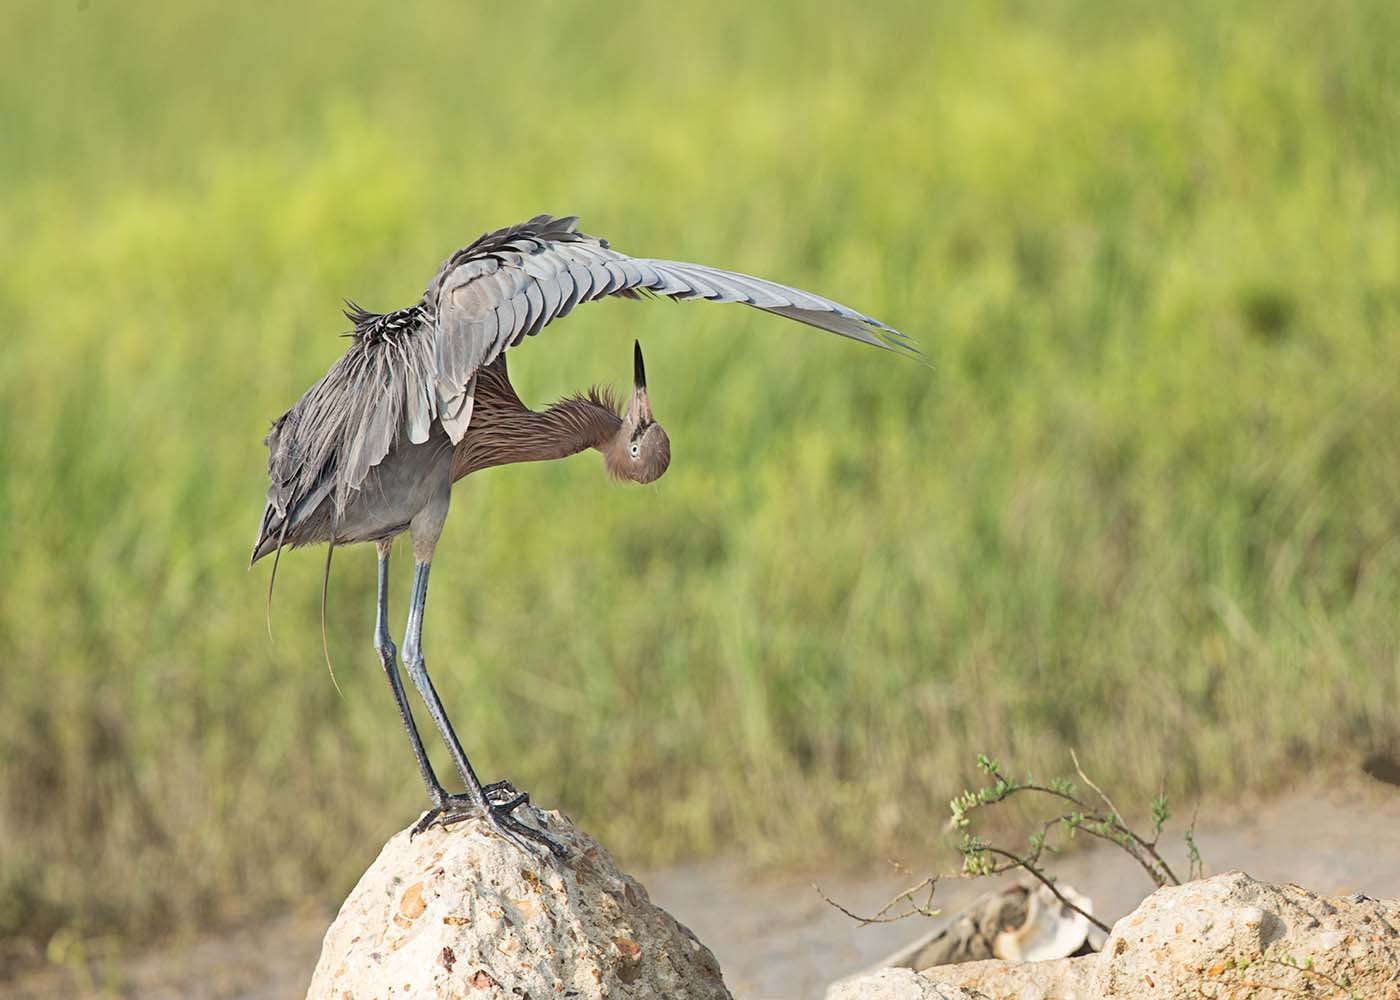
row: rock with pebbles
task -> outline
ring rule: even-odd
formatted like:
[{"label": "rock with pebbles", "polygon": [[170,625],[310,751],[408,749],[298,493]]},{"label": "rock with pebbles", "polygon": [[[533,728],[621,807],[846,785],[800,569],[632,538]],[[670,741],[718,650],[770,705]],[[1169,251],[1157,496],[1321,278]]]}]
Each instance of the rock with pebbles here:
[{"label": "rock with pebbles", "polygon": [[979,991],[991,1000],[1098,1000],[1095,983],[1099,955],[1030,962],[994,960],[986,960],[931,968],[920,974],[926,978]]},{"label": "rock with pebbles", "polygon": [[558,813],[533,811],[532,818],[569,849],[568,857],[559,861],[525,853],[474,821],[409,837],[407,830],[393,836],[351,893],[325,937],[307,1000],[447,998],[454,1000],[545,1000],[556,997],[730,1000],[716,960],[685,926],[651,903],[643,886],[618,870],[608,853]]},{"label": "rock with pebbles", "polygon": [[986,994],[958,986],[936,982],[911,970],[903,968],[888,968],[831,986],[826,995],[826,1000],[987,1000]]},{"label": "rock with pebbles", "polygon": [[1096,997],[1121,998],[1211,997],[1215,1000],[1293,996],[1364,997],[1370,1000],[1400,1000],[1400,900],[1381,901],[1360,896],[1322,898],[1296,885],[1278,886],[1256,880],[1239,871],[1157,891],[1115,926],[1097,960]]},{"label": "rock with pebbles", "polygon": [[882,992],[859,992],[868,977],[832,987],[827,1000],[927,1000],[931,988],[959,987],[979,992],[991,1000],[1233,1000],[1301,997],[1400,1000],[1400,901],[1357,896],[1322,898],[1295,885],[1281,886],[1260,882],[1239,871],[1158,890],[1116,924],[1099,954],[1037,962],[978,961],[923,969],[922,983],[892,978],[879,987]]}]

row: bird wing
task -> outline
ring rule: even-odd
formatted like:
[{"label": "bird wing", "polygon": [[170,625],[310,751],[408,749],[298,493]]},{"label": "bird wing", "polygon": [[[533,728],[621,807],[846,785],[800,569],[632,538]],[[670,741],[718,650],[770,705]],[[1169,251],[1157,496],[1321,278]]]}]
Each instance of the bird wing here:
[{"label": "bird wing", "polygon": [[827,298],[752,276],[691,263],[629,257],[611,249],[606,241],[577,231],[577,218],[540,215],[526,222],[485,235],[447,259],[427,287],[425,301],[435,316],[434,327],[438,416],[454,443],[460,440],[470,422],[472,378],[478,370],[555,319],[565,316],[578,304],[607,296],[639,298],[645,294],[743,304],[894,352],[919,357],[918,350],[904,333]]},{"label": "bird wing", "polygon": [[[328,530],[330,523],[314,524],[319,514],[333,520],[344,514],[350,495],[361,488],[371,469],[380,464],[402,432],[415,444],[428,440],[434,396],[431,345],[426,338],[408,336],[369,342],[359,340],[274,424],[265,441],[269,451],[269,488],[263,521],[254,550],[254,559],[272,550],[282,537],[292,545],[302,544],[307,531]],[[334,503],[333,516],[320,508],[329,497]],[[473,390],[474,379],[464,390],[469,399]]]}]

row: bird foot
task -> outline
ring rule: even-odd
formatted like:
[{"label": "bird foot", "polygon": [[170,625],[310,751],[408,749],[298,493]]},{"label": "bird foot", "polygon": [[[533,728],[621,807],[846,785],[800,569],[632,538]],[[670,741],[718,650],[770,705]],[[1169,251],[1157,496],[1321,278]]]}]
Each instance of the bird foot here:
[{"label": "bird foot", "polygon": [[559,858],[567,857],[567,850],[555,839],[517,819],[513,814],[516,809],[531,802],[528,793],[518,791],[509,780],[501,780],[483,786],[487,807],[484,813],[472,795],[459,793],[443,794],[441,802],[426,812],[410,832],[410,839],[434,826],[446,827],[468,819],[484,819],[502,836],[526,853],[537,853],[539,847],[543,847]]},{"label": "bird foot", "polygon": [[[477,810],[476,800],[469,793],[449,793],[438,787],[432,797],[434,804],[420,819],[410,832],[413,837],[434,825],[443,825],[440,817],[449,813],[465,817]],[[505,779],[484,785],[482,789],[488,803],[502,805],[520,798],[518,805],[530,803],[528,793],[519,792],[511,781]]]}]

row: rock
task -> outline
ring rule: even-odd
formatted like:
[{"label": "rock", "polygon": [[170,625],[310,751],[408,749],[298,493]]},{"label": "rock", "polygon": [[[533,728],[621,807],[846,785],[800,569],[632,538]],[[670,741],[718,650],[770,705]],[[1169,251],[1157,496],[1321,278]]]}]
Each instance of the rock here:
[{"label": "rock", "polygon": [[950,985],[979,991],[991,1000],[1086,1000],[1097,997],[1094,986],[1098,970],[1098,954],[1081,957],[1031,962],[991,960],[964,963],[924,970],[921,975]]},{"label": "rock", "polygon": [[1256,996],[1357,996],[1375,1000],[1400,999],[1400,902],[1351,897],[1323,898],[1295,885],[1279,886],[1257,881],[1239,871],[1200,881],[1158,890],[1114,927],[1099,958],[1097,996],[1120,998],[1209,996],[1217,1000],[1233,1000]]},{"label": "rock", "polygon": [[1100,954],[1047,962],[987,961],[927,968],[920,974],[930,980],[979,990],[992,1000],[1166,1000],[1207,997],[1217,1000],[1303,996],[1400,1000],[1400,901],[1380,901],[1358,896],[1324,899],[1297,886],[1275,886],[1236,871],[1180,886],[1161,888],[1115,925]]},{"label": "rock", "polygon": [[427,831],[410,840],[407,830],[394,835],[348,897],[326,935],[307,1000],[376,1000],[380,998],[451,998],[455,1000],[545,1000],[556,997],[730,1000],[717,961],[690,931],[650,901],[643,886],[617,869],[609,854],[561,815],[534,810],[531,817],[570,850],[562,861],[527,854],[474,821]]},{"label": "rock", "polygon": [[987,1000],[985,994],[953,985],[936,982],[909,969],[891,968],[842,982],[831,987],[826,994],[826,1000]]}]

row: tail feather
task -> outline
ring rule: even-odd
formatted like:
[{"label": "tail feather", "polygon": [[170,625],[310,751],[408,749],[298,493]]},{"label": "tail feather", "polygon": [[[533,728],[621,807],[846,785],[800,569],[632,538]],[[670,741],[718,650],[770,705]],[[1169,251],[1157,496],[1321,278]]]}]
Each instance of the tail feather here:
[{"label": "tail feather", "polygon": [[[286,536],[288,521],[284,517],[275,550],[274,561],[270,575],[266,598],[265,618],[269,641],[273,640],[272,623],[272,607],[275,583],[278,567],[280,563],[280,556]],[[255,547],[254,562],[258,558],[257,551]]]},{"label": "tail feather", "polygon": [[333,553],[335,549],[334,526],[327,547],[327,555],[324,570],[321,597],[321,633],[323,644],[323,651],[329,675],[338,694],[343,697],[343,693],[340,688],[336,679],[329,651],[326,623],[326,614],[328,599],[328,590]]}]

